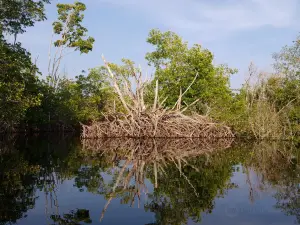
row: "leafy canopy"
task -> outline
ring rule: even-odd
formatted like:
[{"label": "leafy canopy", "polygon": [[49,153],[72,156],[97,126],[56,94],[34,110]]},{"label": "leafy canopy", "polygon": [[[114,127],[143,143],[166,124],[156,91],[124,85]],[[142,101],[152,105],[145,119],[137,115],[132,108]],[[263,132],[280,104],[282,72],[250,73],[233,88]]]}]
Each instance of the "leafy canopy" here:
[{"label": "leafy canopy", "polygon": [[18,123],[24,116],[27,109],[31,107],[39,104],[41,95],[36,88],[37,79],[36,74],[38,71],[37,67],[32,63],[30,53],[23,48],[20,43],[9,44],[4,37],[5,34],[14,35],[16,39],[17,34],[24,33],[26,28],[34,25],[36,21],[41,21],[46,19],[44,8],[46,3],[50,3],[50,0],[41,0],[37,1],[31,0],[0,0],[0,72],[0,124],[1,128],[8,128]]},{"label": "leafy canopy", "polygon": [[224,65],[217,67],[213,65],[213,54],[208,50],[202,48],[198,43],[189,48],[187,41],[185,42],[176,34],[172,32],[162,32],[159,30],[151,30],[148,37],[147,42],[151,44],[155,47],[154,51],[146,54],[146,60],[148,60],[149,64],[154,66],[156,70],[151,90],[153,90],[153,87],[156,80],[159,80],[159,95],[163,98],[168,97],[166,104],[168,106],[173,106],[177,100],[181,89],[183,93],[195,78],[195,81],[183,98],[183,103],[190,104],[197,99],[200,99],[200,103],[197,107],[197,111],[203,111],[203,104],[213,105],[221,99],[230,98],[229,79],[229,75],[235,73],[236,70],[231,69]]},{"label": "leafy canopy", "polygon": [[41,21],[46,19],[44,8],[46,3],[50,3],[50,0],[41,0],[37,1],[33,0],[1,0],[0,3],[1,10],[0,11],[0,29],[1,33],[15,34],[24,33],[26,27],[30,27],[34,25],[36,21]]},{"label": "leafy canopy", "polygon": [[76,2],[73,4],[57,4],[58,14],[58,21],[54,22],[53,25],[54,33],[62,37],[53,43],[57,47],[62,46],[66,46],[71,48],[75,48],[75,50],[79,50],[82,53],[87,53],[92,50],[95,39],[91,37],[84,38],[88,30],[84,27],[81,24],[84,18],[82,12],[86,10],[86,5],[80,2]]},{"label": "leafy canopy", "polygon": [[35,87],[37,80],[36,74],[37,68],[33,65],[31,61],[30,54],[18,43],[14,45],[10,44],[5,41],[0,39],[0,72],[1,70],[0,79],[0,124],[5,126],[9,126],[19,121],[24,116],[25,112],[28,108],[39,104],[39,98],[41,97]]}]

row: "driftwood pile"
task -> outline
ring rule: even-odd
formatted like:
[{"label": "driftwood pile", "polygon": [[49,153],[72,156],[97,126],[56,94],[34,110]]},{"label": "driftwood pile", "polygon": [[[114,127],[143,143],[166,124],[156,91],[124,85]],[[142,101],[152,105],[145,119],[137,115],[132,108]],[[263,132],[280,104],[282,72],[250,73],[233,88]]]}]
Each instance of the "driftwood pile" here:
[{"label": "driftwood pile", "polygon": [[146,107],[144,100],[144,90],[148,82],[142,80],[142,72],[132,68],[132,77],[135,82],[135,90],[133,90],[131,82],[128,78],[118,74],[114,74],[111,70],[109,65],[103,57],[109,76],[110,82],[118,96],[126,113],[117,113],[113,112],[108,115],[104,115],[106,121],[95,122],[90,125],[82,125],[82,139],[91,139],[107,137],[183,137],[194,138],[198,137],[209,138],[230,138],[234,136],[230,128],[222,124],[214,123],[209,117],[196,114],[188,116],[183,113],[192,105],[198,102],[198,100],[194,101],[193,103],[182,108],[182,98],[192,85],[198,76],[196,75],[193,81],[184,92],[180,91],[178,99],[172,108],[167,109],[163,106],[166,99],[160,101],[158,93],[159,91],[158,81],[156,81],[155,94],[153,105]]},{"label": "driftwood pile", "polygon": [[82,138],[88,138],[117,137],[181,137],[190,138],[192,137],[215,138],[234,137],[229,127],[212,122],[209,118],[198,115],[186,116],[179,112],[173,111],[166,112],[162,111],[158,111],[155,113],[150,113],[144,112],[139,115],[132,116],[121,114],[112,115],[103,122],[96,122],[89,126],[83,126]]}]

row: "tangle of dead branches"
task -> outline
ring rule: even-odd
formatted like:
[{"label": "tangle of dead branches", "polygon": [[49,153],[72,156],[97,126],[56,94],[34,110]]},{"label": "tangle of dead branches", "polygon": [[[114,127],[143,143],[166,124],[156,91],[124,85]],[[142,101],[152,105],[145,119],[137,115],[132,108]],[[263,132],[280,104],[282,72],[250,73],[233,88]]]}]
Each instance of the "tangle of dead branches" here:
[{"label": "tangle of dead branches", "polygon": [[111,70],[109,65],[103,57],[109,76],[110,82],[123,106],[125,113],[112,113],[108,115],[104,115],[105,120],[100,122],[95,122],[90,125],[82,125],[82,133],[81,137],[84,139],[91,139],[107,137],[184,137],[188,138],[193,137],[216,138],[231,138],[234,136],[230,128],[222,124],[214,123],[210,118],[195,113],[190,116],[183,114],[187,109],[199,101],[199,99],[190,104],[182,108],[182,98],[195,81],[198,75],[196,75],[193,81],[184,92],[180,91],[178,99],[174,106],[168,110],[162,106],[166,100],[160,101],[158,93],[159,87],[156,80],[155,95],[153,105],[147,106],[144,101],[144,90],[148,81],[143,81],[141,71],[132,70],[132,75],[136,85],[135,90],[131,89],[132,85],[128,78],[124,77],[117,77]]}]

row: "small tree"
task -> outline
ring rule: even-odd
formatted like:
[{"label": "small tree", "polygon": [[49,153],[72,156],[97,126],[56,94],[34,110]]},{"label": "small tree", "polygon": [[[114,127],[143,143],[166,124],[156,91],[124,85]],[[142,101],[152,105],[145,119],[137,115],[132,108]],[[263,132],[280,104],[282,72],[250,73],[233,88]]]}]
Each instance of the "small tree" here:
[{"label": "small tree", "polygon": [[[60,37],[55,41],[51,40],[49,52],[48,77],[49,81],[49,85],[53,87],[56,91],[60,79],[59,76],[59,70],[62,60],[67,53],[66,52],[67,49],[72,49],[75,51],[80,51],[80,53],[87,53],[92,50],[94,41],[95,41],[93,37],[87,37],[87,28],[83,27],[81,24],[85,16],[81,13],[86,9],[86,5],[80,2],[76,2],[73,4],[57,4],[58,14],[58,20],[53,23],[54,34],[58,35]],[[53,58],[52,60],[52,53],[51,55],[52,43],[57,49]]]}]

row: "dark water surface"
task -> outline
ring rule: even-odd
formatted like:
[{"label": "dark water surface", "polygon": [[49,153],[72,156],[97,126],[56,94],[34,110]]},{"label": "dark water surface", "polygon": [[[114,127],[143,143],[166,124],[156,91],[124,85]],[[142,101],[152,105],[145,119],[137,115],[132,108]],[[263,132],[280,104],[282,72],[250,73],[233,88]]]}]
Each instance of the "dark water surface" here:
[{"label": "dark water surface", "polygon": [[15,138],[0,141],[0,224],[22,224],[26,225],[65,224],[188,224],[263,225],[284,225],[300,223],[300,186],[299,147],[294,143],[265,142],[253,143],[234,143],[230,140],[161,140],[102,140],[81,142],[77,137],[47,137]]}]

